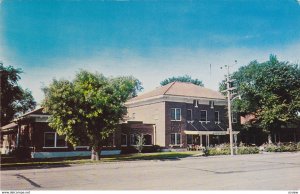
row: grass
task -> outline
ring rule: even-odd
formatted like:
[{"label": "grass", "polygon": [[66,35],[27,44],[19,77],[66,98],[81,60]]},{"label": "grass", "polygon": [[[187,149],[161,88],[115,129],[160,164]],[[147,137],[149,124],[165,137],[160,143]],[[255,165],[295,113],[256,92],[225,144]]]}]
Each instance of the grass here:
[{"label": "grass", "polygon": [[79,157],[69,158],[63,158],[41,159],[29,159],[21,161],[13,160],[9,162],[2,162],[6,159],[8,159],[8,157],[1,158],[1,168],[16,167],[21,167],[44,166],[49,166],[54,165],[63,166],[67,166],[71,164],[85,164],[92,163],[111,162],[126,161],[149,160],[171,160],[183,158],[193,156],[199,154],[199,152],[195,151],[188,151],[186,152],[165,152],[149,153],[131,154],[111,156],[107,156],[103,157],[98,161],[91,161],[89,158],[85,157],[77,158]]}]

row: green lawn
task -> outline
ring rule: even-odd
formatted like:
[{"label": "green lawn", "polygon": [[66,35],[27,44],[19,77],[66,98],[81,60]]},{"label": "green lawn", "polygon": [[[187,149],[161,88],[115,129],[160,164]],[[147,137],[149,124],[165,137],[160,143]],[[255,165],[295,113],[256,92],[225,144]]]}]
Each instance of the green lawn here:
[{"label": "green lawn", "polygon": [[124,155],[108,156],[103,157],[98,161],[92,161],[88,158],[66,158],[44,159],[31,159],[23,161],[19,161],[13,160],[10,162],[2,162],[5,158],[2,157],[1,162],[1,168],[13,167],[40,166],[55,165],[59,165],[66,166],[70,164],[85,164],[89,163],[110,162],[126,161],[145,160],[174,160],[187,157],[196,156],[200,154],[200,152],[198,151],[187,151],[185,152],[163,152],[151,153],[129,154]]}]

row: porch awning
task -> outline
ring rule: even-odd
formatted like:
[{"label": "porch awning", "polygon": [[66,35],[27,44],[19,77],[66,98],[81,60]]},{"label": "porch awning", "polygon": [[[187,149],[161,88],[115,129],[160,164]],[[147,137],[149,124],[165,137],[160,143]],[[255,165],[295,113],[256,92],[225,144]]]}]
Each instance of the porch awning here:
[{"label": "porch awning", "polygon": [[17,129],[18,125],[15,123],[10,123],[6,125],[1,127],[1,133],[3,134],[7,134],[12,133],[17,131]]},{"label": "porch awning", "polygon": [[[226,135],[228,134],[227,131],[193,131],[185,130],[184,133],[190,135]],[[240,132],[238,131],[233,131],[233,134],[237,134]]]},{"label": "porch awning", "polygon": [[10,123],[6,125],[1,127],[2,132],[4,130],[16,128],[18,125],[17,124],[12,122],[13,123]]}]

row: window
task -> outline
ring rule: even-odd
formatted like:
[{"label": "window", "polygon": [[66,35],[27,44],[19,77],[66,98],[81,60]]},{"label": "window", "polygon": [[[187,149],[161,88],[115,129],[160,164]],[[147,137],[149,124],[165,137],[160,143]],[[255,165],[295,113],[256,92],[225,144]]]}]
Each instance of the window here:
[{"label": "window", "polygon": [[51,148],[49,147],[57,148],[61,147],[63,148],[67,146],[65,139],[65,136],[61,136],[59,135],[55,132],[45,132],[44,135],[44,147],[48,147]]},{"label": "window", "polygon": [[219,111],[215,111],[215,122],[220,122],[219,117]]},{"label": "window", "polygon": [[143,144],[148,145],[152,145],[152,135],[148,134],[144,134],[146,135],[143,135],[145,142],[144,140],[145,143]]},{"label": "window", "polygon": [[56,147],[65,147],[66,145],[65,136],[59,136],[57,133],[56,136],[57,134],[56,141]]},{"label": "window", "polygon": [[232,115],[232,123],[237,123],[237,113],[233,112]]},{"label": "window", "polygon": [[51,133],[49,132],[48,134],[48,132],[44,134],[44,146],[47,147],[55,147],[55,134],[57,133],[51,132]]},{"label": "window", "polygon": [[123,146],[127,146],[127,135],[125,134],[121,134],[121,145]]},{"label": "window", "polygon": [[174,121],[180,121],[181,119],[181,109],[179,108],[171,108],[171,120]]},{"label": "window", "polygon": [[172,133],[171,136],[171,144],[174,145],[180,145],[181,141],[181,135],[178,133]]},{"label": "window", "polygon": [[207,121],[207,111],[205,110],[201,110],[200,113],[200,121]]},{"label": "window", "polygon": [[133,145],[137,145],[138,138],[137,134],[131,134],[130,139],[130,144]]},{"label": "window", "polygon": [[192,121],[192,110],[191,109],[187,109],[187,121]]}]

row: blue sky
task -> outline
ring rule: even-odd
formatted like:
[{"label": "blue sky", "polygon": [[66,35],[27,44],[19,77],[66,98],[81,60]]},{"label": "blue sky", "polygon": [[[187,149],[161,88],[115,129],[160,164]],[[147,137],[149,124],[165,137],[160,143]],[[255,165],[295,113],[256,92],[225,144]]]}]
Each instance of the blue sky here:
[{"label": "blue sky", "polygon": [[146,92],[158,86],[160,81],[168,77],[187,74],[204,81],[205,86],[214,89],[218,89],[218,84],[223,78],[225,72],[218,67],[228,64],[233,65],[232,70],[236,70],[239,66],[248,64],[251,60],[266,61],[270,54],[276,54],[280,60],[287,60],[294,63],[300,63],[300,4],[295,0],[239,0],[233,1],[229,0],[151,1],[123,1],[53,0],[49,1],[43,0],[20,1],[14,0],[2,0],[0,4],[0,59],[4,64],[22,68],[25,72],[22,76],[21,85],[30,89],[38,102],[42,101],[43,95],[40,89],[43,85],[48,85],[54,77],[72,79],[76,71],[81,68],[102,73],[107,76],[132,75],[141,80]]}]

